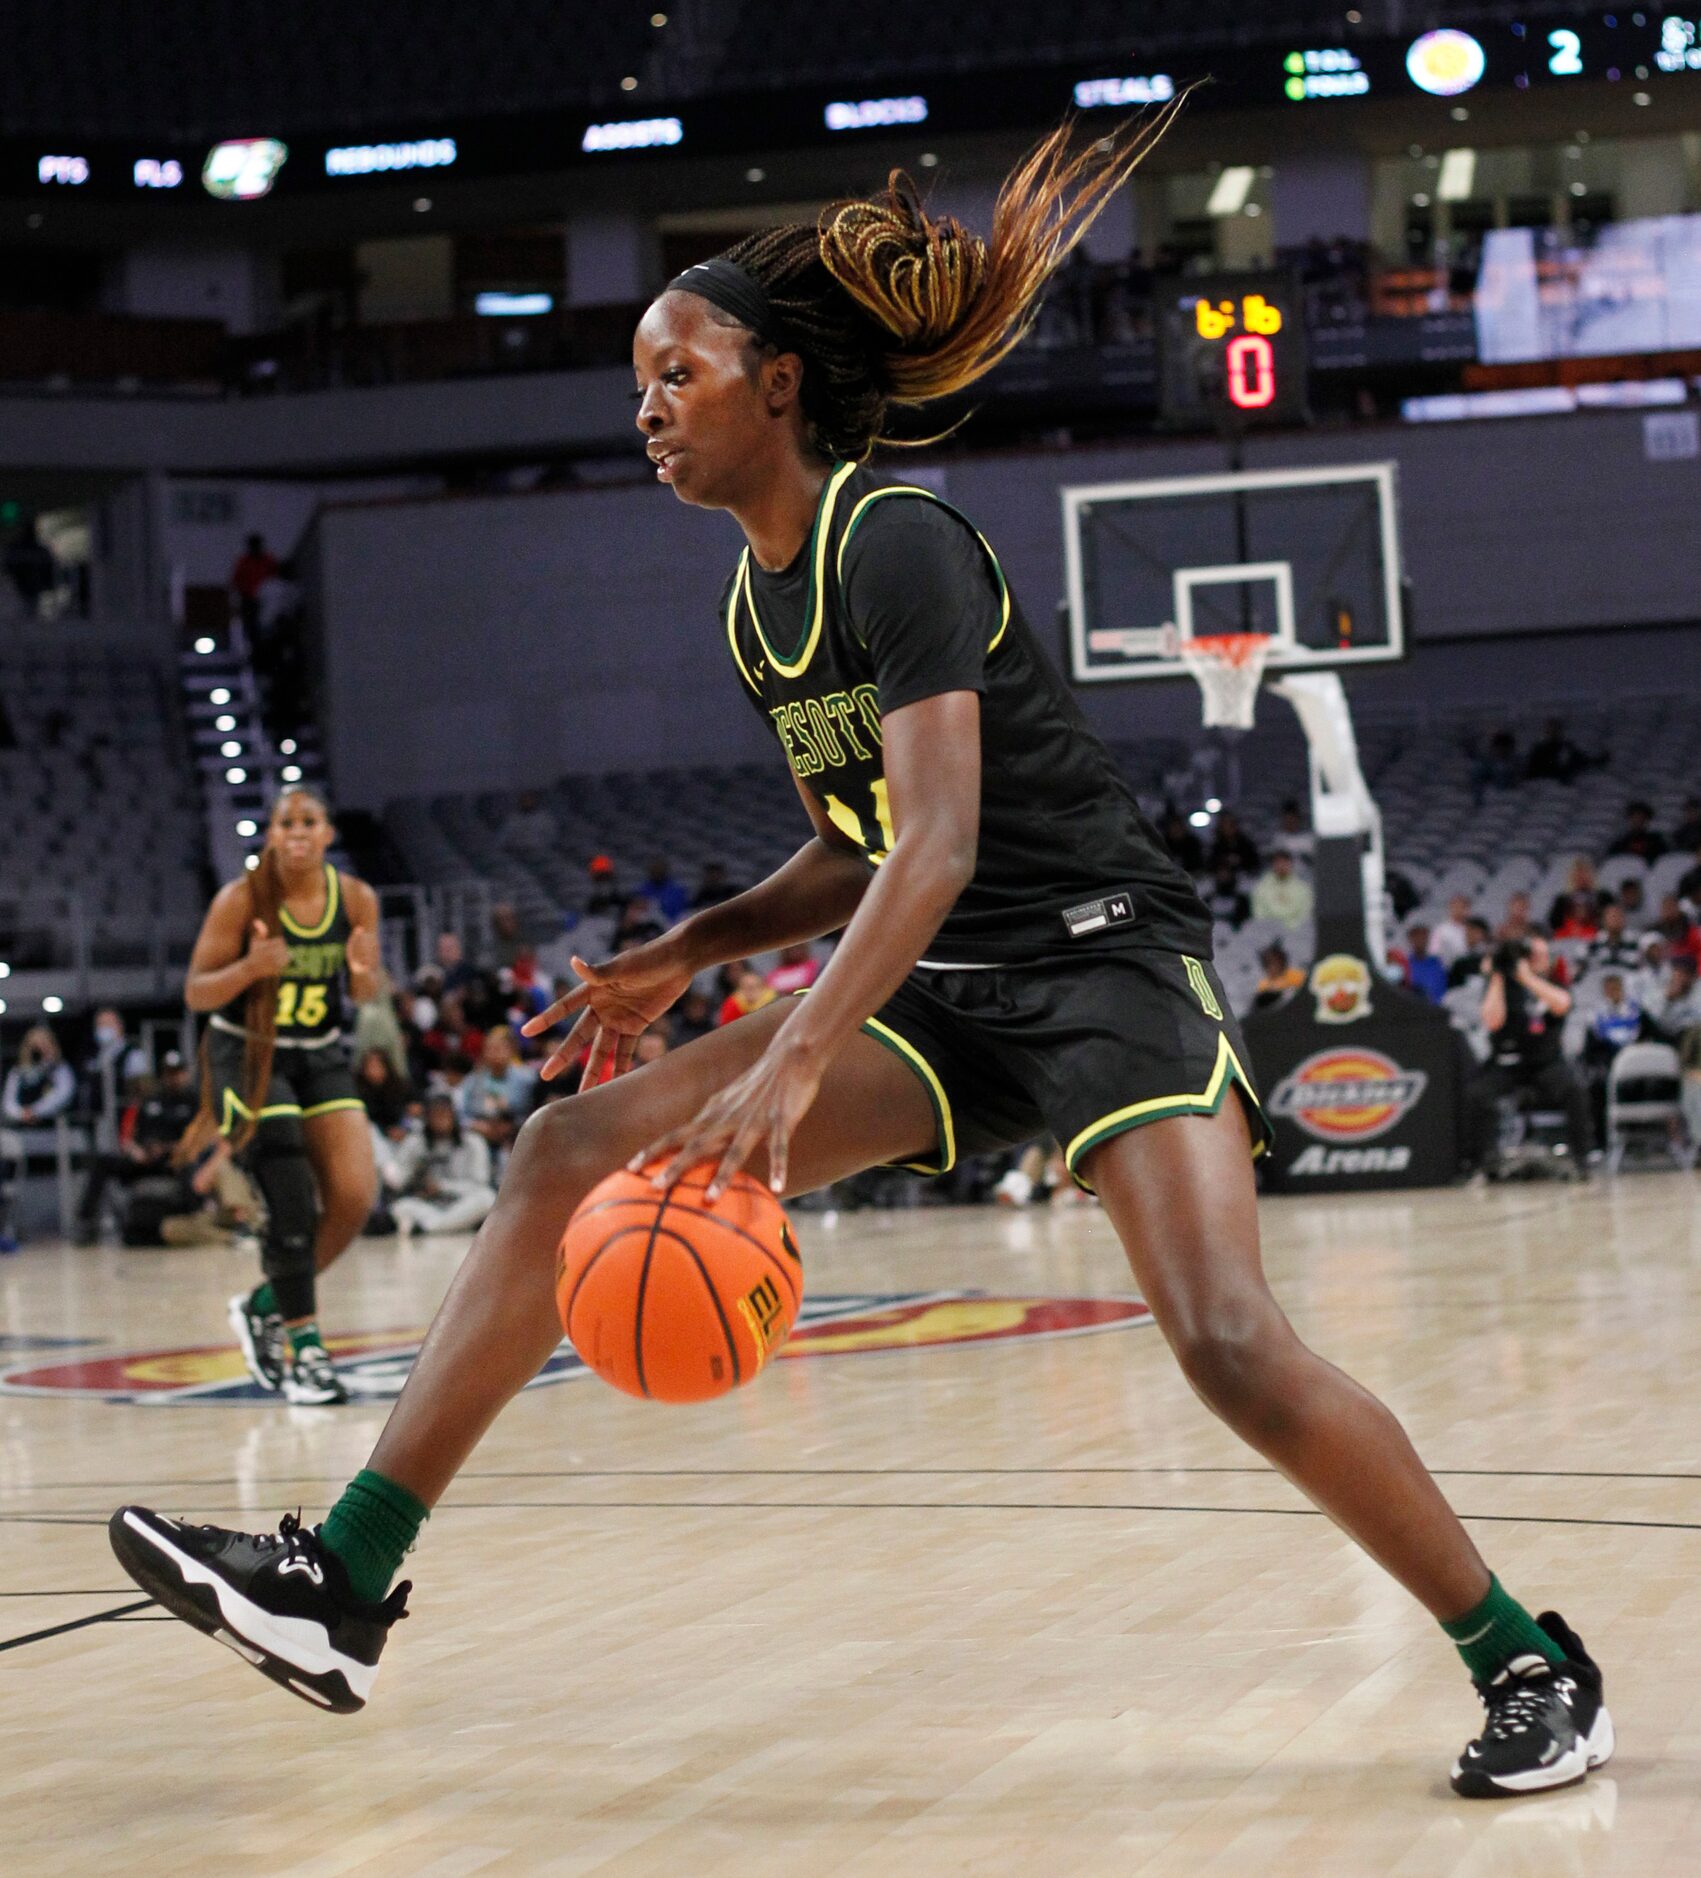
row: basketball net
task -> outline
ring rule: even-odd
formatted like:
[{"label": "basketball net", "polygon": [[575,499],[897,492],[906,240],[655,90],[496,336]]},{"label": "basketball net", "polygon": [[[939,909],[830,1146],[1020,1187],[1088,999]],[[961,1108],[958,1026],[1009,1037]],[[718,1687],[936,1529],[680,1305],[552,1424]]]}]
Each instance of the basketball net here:
[{"label": "basketball net", "polygon": [[1274,640],[1270,635],[1255,633],[1204,635],[1183,638],[1171,628],[1167,630],[1164,651],[1180,659],[1201,688],[1204,727],[1248,730],[1254,725],[1255,699]]}]

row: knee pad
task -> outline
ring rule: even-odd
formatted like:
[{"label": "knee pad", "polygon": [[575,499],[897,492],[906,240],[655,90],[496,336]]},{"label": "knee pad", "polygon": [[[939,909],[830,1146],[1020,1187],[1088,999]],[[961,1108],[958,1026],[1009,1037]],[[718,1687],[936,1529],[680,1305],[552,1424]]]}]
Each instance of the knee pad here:
[{"label": "knee pad", "polygon": [[291,1117],[262,1123],[248,1152],[249,1165],[267,1205],[268,1219],[261,1262],[268,1278],[288,1277],[313,1271],[313,1249],[318,1210],[316,1186],[299,1121]]}]

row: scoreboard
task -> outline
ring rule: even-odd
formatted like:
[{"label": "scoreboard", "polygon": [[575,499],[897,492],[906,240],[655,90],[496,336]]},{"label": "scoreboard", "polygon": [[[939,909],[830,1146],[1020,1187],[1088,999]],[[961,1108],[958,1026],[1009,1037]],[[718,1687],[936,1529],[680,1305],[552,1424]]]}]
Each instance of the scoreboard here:
[{"label": "scoreboard", "polygon": [[1160,416],[1173,428],[1236,431],[1258,424],[1291,424],[1305,419],[1307,358],[1302,310],[1294,277],[1282,272],[1245,273],[1169,278],[1159,281],[1156,295]]}]

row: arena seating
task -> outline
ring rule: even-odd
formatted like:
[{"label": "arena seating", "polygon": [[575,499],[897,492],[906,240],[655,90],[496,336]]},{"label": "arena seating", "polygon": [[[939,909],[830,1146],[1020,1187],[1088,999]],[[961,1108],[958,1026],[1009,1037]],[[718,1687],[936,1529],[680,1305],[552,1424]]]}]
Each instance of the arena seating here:
[{"label": "arena seating", "polygon": [[[155,662],[133,651],[18,638],[0,652],[0,810],[8,834],[0,856],[0,955],[20,974],[108,968],[138,975],[134,991],[151,996],[156,971],[181,969],[203,908],[200,827],[194,780],[164,674]],[[107,984],[96,995],[121,996],[127,984]]]},{"label": "arena seating", "polygon": [[[1361,709],[1358,736],[1367,780],[1382,810],[1389,867],[1409,881],[1420,903],[1392,928],[1396,937],[1413,921],[1438,922],[1452,893],[1464,891],[1491,921],[1502,917],[1511,892],[1528,890],[1541,917],[1579,852],[1602,859],[1633,796],[1652,802],[1657,826],[1670,830],[1698,781],[1693,753],[1701,746],[1701,705],[1691,698],[1663,697],[1522,705],[1518,711],[1452,715]],[[757,879],[796,849],[804,827],[793,789],[776,759],[774,764],[563,778],[543,798],[557,834],[547,845],[517,845],[502,834],[515,808],[512,796],[442,796],[391,803],[386,815],[390,834],[422,885],[480,879],[515,901],[532,932],[551,933],[562,915],[583,905],[588,857],[601,851],[616,860],[622,885],[635,889],[651,856],[663,854],[689,885],[705,861],[720,860],[737,882]],[[1234,753],[1245,782],[1237,803],[1244,825],[1267,853],[1282,800],[1307,794],[1305,747],[1292,713],[1265,699],[1259,723]],[[1541,781],[1476,792],[1472,752],[1502,726],[1513,728],[1522,751],[1556,711],[1580,746],[1607,758],[1570,785]],[[1113,747],[1119,763],[1148,807],[1170,798],[1186,807],[1225,786],[1202,743],[1175,741]],[[1310,961],[1311,939],[1254,921],[1218,932],[1218,961],[1233,1001],[1244,1007],[1258,979],[1258,949],[1279,936],[1298,964]],[[1649,870],[1623,857],[1603,866],[1608,882],[1642,871],[1651,912],[1695,857],[1673,854]]]}]

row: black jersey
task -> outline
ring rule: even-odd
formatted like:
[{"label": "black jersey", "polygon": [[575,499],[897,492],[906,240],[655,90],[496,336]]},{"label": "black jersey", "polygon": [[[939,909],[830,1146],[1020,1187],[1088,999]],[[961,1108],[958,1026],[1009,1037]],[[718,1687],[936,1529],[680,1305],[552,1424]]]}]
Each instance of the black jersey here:
[{"label": "black jersey", "polygon": [[[352,929],[338,870],[328,863],[324,867],[326,900],[321,920],[311,928],[298,924],[284,907],[279,909],[279,922],[289,946],[289,963],[278,982],[275,1018],[276,1043],[281,1046],[315,1045],[337,1036],[343,1019],[346,985],[346,945]],[[246,993],[215,1014],[213,1022],[220,1029],[242,1028]]]},{"label": "black jersey", "polygon": [[841,464],[824,486],[810,538],[793,564],[778,574],[760,569],[746,549],[722,599],[723,619],[742,683],[776,732],[794,771],[838,828],[878,867],[894,840],[881,757],[883,715],[930,696],[968,689],[981,697],[982,776],[978,850],[975,872],[928,948],[927,963],[997,964],[1077,950],[1146,947],[1210,958],[1210,920],[1188,876],[1175,863],[1016,606],[991,547],[958,512],[922,488],[882,484],[854,464]]}]

